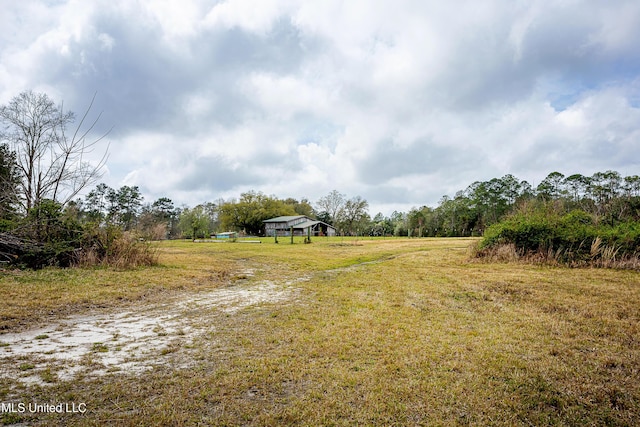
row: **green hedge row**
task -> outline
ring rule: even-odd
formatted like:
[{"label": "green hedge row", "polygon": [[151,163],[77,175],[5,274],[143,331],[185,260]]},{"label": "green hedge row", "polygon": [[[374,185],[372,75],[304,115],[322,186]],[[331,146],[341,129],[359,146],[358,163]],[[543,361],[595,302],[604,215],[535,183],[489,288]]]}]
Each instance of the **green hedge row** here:
[{"label": "green hedge row", "polygon": [[597,257],[604,247],[614,250],[617,256],[637,256],[640,252],[640,223],[633,221],[620,223],[613,225],[598,223],[592,215],[579,209],[566,214],[560,214],[547,209],[539,209],[535,211],[515,213],[504,220],[488,228],[480,245],[480,249],[494,248],[506,244],[513,244],[520,254],[524,255],[552,250],[562,253],[565,260],[577,260]]}]

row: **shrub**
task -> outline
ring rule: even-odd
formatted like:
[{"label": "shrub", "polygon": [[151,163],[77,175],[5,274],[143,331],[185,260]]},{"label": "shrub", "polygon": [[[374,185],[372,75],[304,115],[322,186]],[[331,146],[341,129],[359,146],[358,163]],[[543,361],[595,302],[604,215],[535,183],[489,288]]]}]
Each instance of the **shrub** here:
[{"label": "shrub", "polygon": [[476,256],[491,259],[504,259],[506,254],[514,254],[525,259],[564,263],[571,265],[622,266],[636,266],[640,250],[640,224],[632,221],[617,224],[613,226],[606,224],[598,224],[593,216],[581,210],[575,210],[563,215],[543,206],[537,209],[518,211],[501,222],[489,227],[475,252]]},{"label": "shrub", "polygon": [[[7,262],[19,267],[38,269],[47,266],[69,267],[73,265],[89,266],[96,265],[105,265],[120,268],[130,268],[157,264],[157,251],[146,241],[133,234],[123,232],[120,228],[113,225],[100,226],[94,223],[80,224],[77,217],[64,210],[59,203],[49,200],[43,200],[28,212],[27,216],[18,223],[0,222],[0,261]],[[10,231],[4,233],[2,229],[10,227]]]}]

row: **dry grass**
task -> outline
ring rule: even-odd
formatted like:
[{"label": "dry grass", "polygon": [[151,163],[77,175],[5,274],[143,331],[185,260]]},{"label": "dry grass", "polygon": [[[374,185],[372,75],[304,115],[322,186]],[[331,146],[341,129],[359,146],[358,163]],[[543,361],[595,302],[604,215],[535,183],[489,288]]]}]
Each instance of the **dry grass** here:
[{"label": "dry grass", "polygon": [[156,246],[147,241],[141,240],[135,234],[129,233],[123,233],[112,241],[107,251],[99,250],[95,247],[87,248],[83,249],[77,256],[75,265],[79,267],[92,267],[97,266],[110,267],[120,269],[129,269],[139,267],[153,266],[157,265],[159,254]]},{"label": "dry grass", "polygon": [[640,255],[636,254],[620,255],[620,248],[614,245],[604,245],[598,236],[591,244],[588,259],[577,258],[574,253],[562,247],[556,249],[550,248],[544,250],[525,252],[517,249],[515,245],[511,243],[480,249],[478,243],[470,245],[469,251],[471,258],[488,263],[503,262],[516,262],[554,266],[562,266],[578,268],[600,268],[640,270]]},{"label": "dry grass", "polygon": [[0,307],[0,331],[11,332],[64,315],[90,310],[106,310],[126,305],[136,304],[141,301],[154,300],[170,297],[182,292],[215,288],[227,282],[233,270],[234,262],[228,259],[211,261],[211,254],[208,248],[192,246],[183,242],[162,242],[153,244],[160,258],[159,266],[122,270],[118,268],[105,266],[67,269],[47,268],[36,271],[6,270],[0,272],[0,292],[5,302]]},{"label": "dry grass", "polygon": [[[74,292],[86,291],[86,297],[112,305],[116,294],[134,299],[140,292],[124,291],[102,294],[103,287],[125,282],[140,288],[155,282],[156,293],[148,298],[162,298],[162,292],[191,292],[200,288],[199,280],[219,283],[215,271],[247,281],[270,280],[280,282],[303,276],[309,280],[296,282],[297,297],[289,302],[248,307],[231,314],[212,309],[204,312],[210,332],[165,354],[165,363],[142,375],[121,373],[105,377],[58,381],[47,387],[23,387],[16,384],[0,387],[0,401],[86,402],[88,414],[23,416],[31,423],[78,425],[457,425],[638,425],[640,421],[640,275],[632,271],[577,269],[514,263],[471,263],[468,258],[469,239],[360,240],[357,246],[317,239],[312,245],[267,244],[257,245],[164,243],[160,246],[162,267],[128,272],[108,270],[48,271],[41,274],[59,275],[60,284],[50,290],[50,300],[64,291],[60,306],[69,303]],[[14,288],[13,280],[36,287],[33,273],[0,281],[3,291]],[[73,275],[86,278],[87,285],[74,287],[68,283]],[[255,271],[255,277],[243,277],[241,271],[249,264]],[[56,306],[41,295],[33,305]]]}]

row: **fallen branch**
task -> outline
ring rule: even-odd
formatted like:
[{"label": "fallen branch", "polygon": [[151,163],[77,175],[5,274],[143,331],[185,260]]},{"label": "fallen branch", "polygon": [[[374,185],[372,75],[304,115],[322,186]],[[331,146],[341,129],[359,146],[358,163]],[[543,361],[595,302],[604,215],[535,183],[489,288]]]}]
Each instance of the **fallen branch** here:
[{"label": "fallen branch", "polygon": [[19,256],[28,252],[34,252],[42,249],[42,244],[26,239],[20,237],[13,234],[4,232],[5,233],[0,233],[0,260],[12,262],[19,257]]}]

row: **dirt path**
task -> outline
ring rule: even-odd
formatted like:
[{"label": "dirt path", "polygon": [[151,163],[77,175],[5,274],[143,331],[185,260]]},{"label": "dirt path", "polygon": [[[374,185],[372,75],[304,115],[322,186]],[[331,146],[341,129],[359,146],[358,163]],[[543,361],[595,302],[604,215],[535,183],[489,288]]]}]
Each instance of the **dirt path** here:
[{"label": "dirt path", "polygon": [[[210,318],[218,314],[232,315],[238,311],[247,307],[286,301],[295,297],[298,292],[294,282],[309,279],[303,278],[278,284],[267,280],[256,283],[248,280],[243,283],[204,293],[190,294],[165,303],[142,305],[132,310],[94,315],[78,315],[59,320],[45,327],[22,332],[0,335],[0,377],[15,379],[24,385],[33,384],[45,385],[86,375],[102,375],[112,372],[136,373],[151,369],[154,365],[166,363],[164,356],[186,346],[197,337],[214,329]],[[246,271],[244,276],[251,277],[253,271]]]}]

